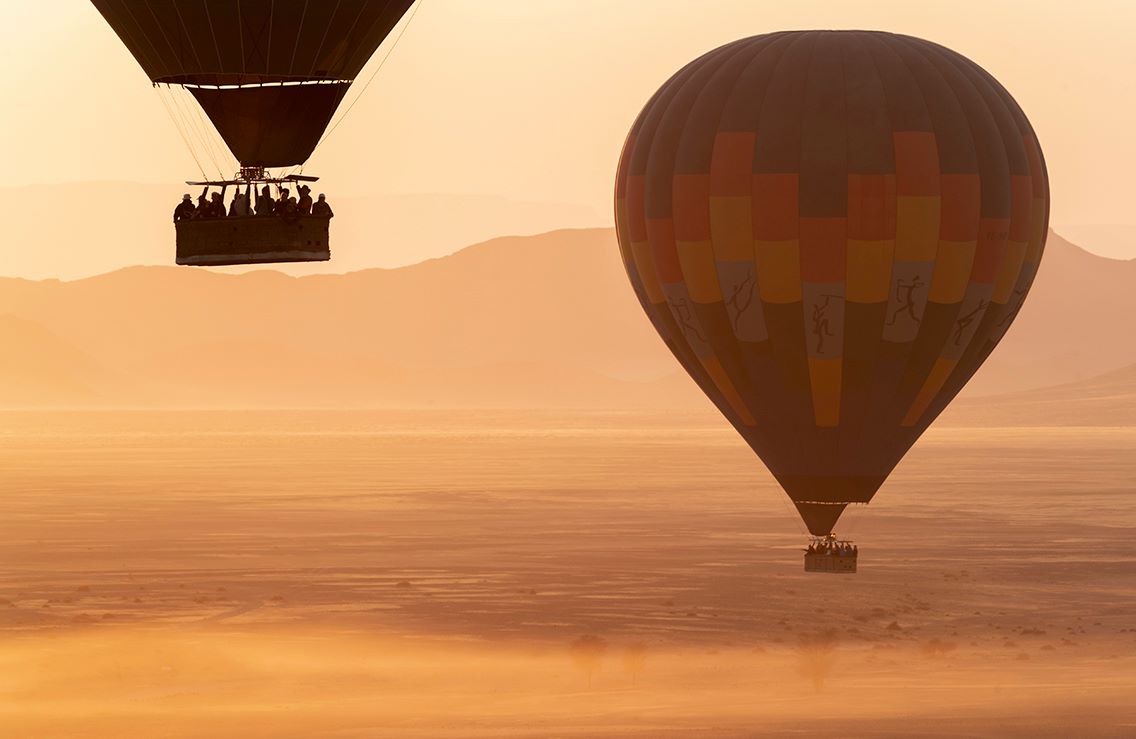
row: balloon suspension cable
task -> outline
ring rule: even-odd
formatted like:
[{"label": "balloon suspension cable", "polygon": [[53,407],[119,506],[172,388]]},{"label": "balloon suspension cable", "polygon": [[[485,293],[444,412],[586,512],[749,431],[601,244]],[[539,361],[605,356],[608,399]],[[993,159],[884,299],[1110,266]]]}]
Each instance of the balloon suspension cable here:
[{"label": "balloon suspension cable", "polygon": [[[181,127],[185,130],[191,151],[196,159],[200,155],[204,167],[205,159],[211,159],[211,155],[207,148],[202,145],[200,132],[196,128],[175,91],[171,85],[165,84],[165,94],[169,96],[169,101],[176,113]],[[212,162],[214,170],[217,163]]]},{"label": "balloon suspension cable", "polygon": [[158,97],[166,111],[170,119],[194,161],[203,179],[207,179],[208,177],[204,168],[197,156],[195,151],[181,124],[175,115],[169,103],[162,94],[160,86],[155,82],[154,88]]},{"label": "balloon suspension cable", "polygon": [[[226,158],[227,145],[221,139],[220,135],[204,115],[199,105],[194,101],[188,105],[194,112],[203,135],[204,140],[210,151],[216,167],[223,177],[226,169],[230,172],[234,171],[235,159]],[[187,91],[183,89],[183,94],[190,95]]]},{"label": "balloon suspension cable", "polygon": [[196,101],[188,99],[191,94],[183,87],[179,87],[177,92],[173,92],[174,100],[181,98],[180,104],[197,135],[198,140],[207,154],[214,167],[223,179],[227,169],[230,173],[233,169],[226,155],[227,145],[221,140],[220,136],[206,119]]},{"label": "balloon suspension cable", "polygon": [[313,149],[313,153],[320,148],[323,142],[327,140],[343,121],[362,97],[386,62],[391,56],[409,27],[418,11],[426,0],[418,0],[393,42],[365,84],[347,108],[339,117],[337,121],[324,134]]},{"label": "balloon suspension cable", "polygon": [[[219,173],[219,179],[224,177],[223,167],[218,161],[214,147],[210,145],[208,134],[203,130],[201,120],[195,120],[193,113],[186,110],[185,102],[180,99],[178,93],[174,91],[173,86],[167,85],[167,90],[174,105],[187,130],[192,133],[196,144],[191,143],[191,151],[202,150],[212,164],[214,170]],[[191,102],[190,107],[196,107]]]},{"label": "balloon suspension cable", "polygon": [[794,522],[800,534],[807,536],[812,534],[801,518],[801,514],[782,491],[778,491],[775,493],[781,501],[790,520]]},{"label": "balloon suspension cable", "polygon": [[848,539],[852,539],[857,530],[861,518],[860,511],[868,506],[864,503],[850,503],[841,517],[842,523],[842,527]]},{"label": "balloon suspension cable", "polygon": [[[780,501],[785,510],[788,517],[796,526],[802,535],[809,535],[811,534],[801,518],[800,513],[795,506],[791,504],[791,500],[784,494],[782,490],[777,490],[775,495]],[[779,483],[775,482],[775,487],[779,487]]]}]

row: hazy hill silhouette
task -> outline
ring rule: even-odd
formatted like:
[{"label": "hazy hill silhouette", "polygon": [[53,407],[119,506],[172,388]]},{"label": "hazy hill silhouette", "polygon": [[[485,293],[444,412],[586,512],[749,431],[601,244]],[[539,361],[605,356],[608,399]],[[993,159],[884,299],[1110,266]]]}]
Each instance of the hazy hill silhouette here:
[{"label": "hazy hill silhouette", "polygon": [[[654,334],[628,286],[610,229],[586,229],[495,239],[445,257],[402,268],[294,278],[270,269],[233,275],[179,267],[135,267],[72,282],[0,279],[0,315],[7,315],[7,390],[0,395],[2,405],[223,406],[506,406],[624,408],[706,408],[706,403]],[[1136,262],[1095,257],[1053,234],[1034,292],[1002,346],[977,376],[969,393],[1000,394],[1085,380],[1136,362],[1136,338],[1123,322],[1136,311]]]},{"label": "hazy hill silhouette", "polygon": [[1136,426],[1136,363],[1090,379],[1056,386],[984,398],[961,398],[942,415],[942,422],[950,425],[985,426]]},{"label": "hazy hill silhouette", "polygon": [[1027,301],[1009,333],[971,383],[970,393],[1000,393],[1064,383],[1093,377],[1136,361],[1136,332],[1130,327],[1130,317],[1136,314],[1136,259],[1120,260],[1097,256],[1073,244],[1051,231],[1039,275]]},{"label": "hazy hill silhouette", "polygon": [[110,385],[107,373],[88,355],[36,322],[11,315],[0,315],[0,344],[6,348],[0,355],[0,406],[9,408],[84,405],[98,402],[100,398],[96,387]]},{"label": "hazy hill silhouette", "polygon": [[[178,185],[157,185],[123,182],[78,183],[0,187],[0,221],[6,225],[5,237],[10,246],[0,267],[0,275],[45,278],[77,279],[137,264],[168,264],[172,259],[173,209],[185,191],[197,196],[201,189]],[[337,214],[332,227],[333,263],[286,267],[283,271],[293,274],[346,271],[411,264],[430,256],[450,254],[469,244],[504,234],[538,234],[555,228],[591,226],[604,220],[588,206],[531,201],[519,202],[496,196],[467,194],[379,194],[364,198],[337,193],[332,182],[325,184]],[[313,189],[320,193],[325,183],[316,183]]]},{"label": "hazy hill silhouette", "polygon": [[[404,268],[296,278],[268,270],[233,275],[175,267],[135,267],[72,282],[0,279],[0,311],[36,322],[116,372],[115,379],[86,378],[101,402],[116,404],[203,405],[470,405],[498,404],[606,406],[623,400],[647,402],[651,388],[611,378],[620,375],[641,379],[675,372],[663,347],[650,332],[619,267],[610,231],[600,229],[498,239],[466,249],[457,254]],[[30,351],[15,343],[8,351]]]}]

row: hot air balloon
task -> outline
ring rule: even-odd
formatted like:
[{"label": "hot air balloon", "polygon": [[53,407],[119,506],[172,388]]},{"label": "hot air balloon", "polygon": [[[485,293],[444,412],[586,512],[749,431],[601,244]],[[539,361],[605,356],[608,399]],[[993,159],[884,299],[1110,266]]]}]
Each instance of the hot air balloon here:
[{"label": "hot air balloon", "polygon": [[[192,95],[241,167],[232,178],[186,183],[192,185],[246,188],[251,201],[253,185],[314,181],[318,178],[291,173],[274,176],[267,170],[302,165],[312,153],[356,76],[415,1],[411,0],[91,0],[156,86],[181,86]],[[328,218],[327,217],[195,219],[177,222],[177,263],[206,265],[325,260],[330,259]],[[194,127],[193,112],[186,116]]]},{"label": "hot air balloon", "polygon": [[[1043,154],[1027,118],[1008,92],[984,69],[951,49],[920,39],[882,32],[811,31],[775,33],[743,39],[706,53],[673,75],[646,104],[626,139],[617,174],[615,202],[618,242],[630,282],[652,324],[680,363],[769,468],[814,536],[805,568],[855,571],[855,550],[834,540],[833,528],[848,504],[867,504],[906,452],[966,383],[1005,334],[1021,307],[1038,269],[1047,233],[1049,193]],[[851,554],[842,563],[816,554]]]}]

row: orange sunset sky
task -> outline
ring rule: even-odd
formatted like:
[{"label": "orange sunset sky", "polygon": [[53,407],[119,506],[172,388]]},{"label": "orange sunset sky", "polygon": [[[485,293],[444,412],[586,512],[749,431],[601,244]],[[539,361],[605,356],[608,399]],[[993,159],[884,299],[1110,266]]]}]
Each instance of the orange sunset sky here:
[{"label": "orange sunset sky", "polygon": [[[901,0],[758,2],[751,0],[423,0],[401,41],[348,118],[310,160],[305,172],[322,176],[321,188],[344,197],[407,192],[481,194],[590,207],[597,225],[611,224],[610,195],[614,166],[627,128],[650,93],[673,72],[701,52],[741,36],[795,28],[871,28],[907,33],[941,42],[984,65],[1013,93],[1036,127],[1048,159],[1052,183],[1054,227],[1110,256],[1136,257],[1136,241],[1116,242],[1136,220],[1129,203],[1136,160],[1136,88],[1131,75],[1136,66],[1136,2],[1096,0],[1074,3],[1043,0],[958,0],[950,3]],[[0,3],[0,53],[6,73],[0,79],[6,112],[0,119],[0,136],[7,143],[3,174],[7,185],[114,180],[175,185],[200,173],[147,78],[91,4],[83,0]],[[389,40],[364,71],[347,105],[389,50]],[[225,156],[203,168],[228,174],[234,162]]]}]

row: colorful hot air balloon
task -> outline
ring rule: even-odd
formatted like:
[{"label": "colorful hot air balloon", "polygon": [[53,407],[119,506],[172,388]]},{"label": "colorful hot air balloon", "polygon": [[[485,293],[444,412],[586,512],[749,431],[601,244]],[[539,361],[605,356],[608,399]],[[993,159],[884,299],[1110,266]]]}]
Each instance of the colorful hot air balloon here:
[{"label": "colorful hot air balloon", "polygon": [[967,382],[1011,326],[1034,279],[1047,235],[1049,196],[1044,160],[1033,130],[1014,99],[989,73],[956,52],[924,40],[882,32],[818,31],[777,33],[744,39],[709,52],[680,70],[649,100],[627,137],[616,179],[617,236],[629,278],[649,318],[677,359],[761,458],[787,492],[813,536],[828,536],[847,504],[868,502],[912,444]]}]

